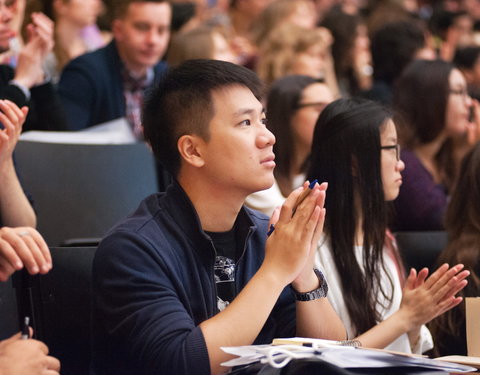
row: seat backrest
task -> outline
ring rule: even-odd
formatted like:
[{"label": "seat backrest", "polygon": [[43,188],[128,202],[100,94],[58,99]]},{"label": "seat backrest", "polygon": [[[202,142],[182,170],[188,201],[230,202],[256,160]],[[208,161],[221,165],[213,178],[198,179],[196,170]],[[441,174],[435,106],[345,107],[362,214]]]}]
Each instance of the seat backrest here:
[{"label": "seat backrest", "polygon": [[47,344],[51,354],[61,361],[63,375],[89,374],[91,351],[92,303],[91,280],[92,265],[96,247],[59,247],[50,249],[53,262],[53,268],[48,274],[32,277],[29,283],[32,306],[30,307],[32,319],[32,325],[35,331],[35,337],[41,340]]},{"label": "seat backrest", "polygon": [[447,233],[443,231],[427,231],[423,232],[420,231],[416,232],[396,232],[395,236],[400,252],[404,259],[408,271],[412,267],[418,270],[424,267],[428,267],[432,271],[435,266],[438,256],[446,246],[448,241]]},{"label": "seat backrest", "polygon": [[12,280],[10,279],[6,282],[0,282],[0,340],[6,339],[15,333],[19,331],[19,323],[17,307],[17,300],[15,291],[12,285]]},{"label": "seat backrest", "polygon": [[114,145],[64,144],[28,141],[19,141],[15,151],[16,164],[24,187],[33,197],[38,220],[38,228],[50,246],[57,246],[72,238],[101,238],[109,228],[136,208],[141,200],[147,196],[158,191],[157,173],[153,155],[144,143]]}]

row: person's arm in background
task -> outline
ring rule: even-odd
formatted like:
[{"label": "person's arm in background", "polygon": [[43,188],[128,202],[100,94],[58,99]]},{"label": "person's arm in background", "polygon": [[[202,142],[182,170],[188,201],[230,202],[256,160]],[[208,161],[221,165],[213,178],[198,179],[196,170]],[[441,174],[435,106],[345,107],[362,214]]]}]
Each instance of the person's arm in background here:
[{"label": "person's arm in background", "polygon": [[55,375],[60,373],[60,363],[58,359],[48,355],[48,347],[42,342],[33,339],[21,340],[21,334],[18,333],[8,339],[0,341],[0,375]]},{"label": "person's arm in background", "polygon": [[[10,275],[24,266],[30,274],[47,273],[52,267],[52,262],[48,247],[41,236],[35,229],[27,227],[12,228],[4,227],[0,229],[0,281],[7,281]],[[44,343],[31,339],[21,339],[21,333],[17,334],[0,342],[0,375],[58,375],[60,370],[60,362],[55,358],[48,355],[48,348]]]},{"label": "person's arm in background", "polygon": [[[41,13],[33,13],[31,17],[31,22],[27,27],[28,38],[26,44],[22,49],[19,55],[13,78],[7,87],[3,89],[7,96],[3,97],[14,101],[18,106],[23,106],[27,102],[31,108],[26,122],[24,126],[24,130],[64,130],[67,128],[66,121],[66,116],[55,88],[50,79],[45,73],[44,68],[44,64],[47,57],[52,50],[54,45],[53,36],[54,23],[48,17]],[[26,102],[21,102],[21,98],[11,97],[11,95],[18,96],[20,89],[25,97]]]},{"label": "person's arm in background", "polygon": [[10,276],[16,271],[25,267],[28,272],[33,275],[38,273],[45,274],[52,268],[52,261],[49,249],[43,238],[34,228],[28,227],[20,227],[12,228],[3,226],[0,230],[0,281],[7,281]]},{"label": "person's arm in background", "polygon": [[454,297],[458,292],[466,286],[467,282],[465,278],[469,275],[469,271],[462,271],[464,265],[456,265],[450,268],[446,263],[440,267],[427,279],[428,269],[424,268],[418,274],[413,268],[410,272],[403,291],[403,296],[400,309],[385,320],[373,327],[356,338],[366,347],[375,348],[383,348],[403,334],[407,332],[413,350],[419,339],[421,326],[438,316],[456,306],[462,301],[462,297]]},{"label": "person's arm in background", "polygon": [[36,226],[36,215],[21,186],[16,173],[13,158],[13,152],[21,132],[28,110],[26,107],[19,108],[14,103],[7,100],[0,100],[0,121],[3,125],[4,129],[0,131],[0,179],[2,187],[0,191],[0,215],[3,225],[15,227],[18,226]]}]

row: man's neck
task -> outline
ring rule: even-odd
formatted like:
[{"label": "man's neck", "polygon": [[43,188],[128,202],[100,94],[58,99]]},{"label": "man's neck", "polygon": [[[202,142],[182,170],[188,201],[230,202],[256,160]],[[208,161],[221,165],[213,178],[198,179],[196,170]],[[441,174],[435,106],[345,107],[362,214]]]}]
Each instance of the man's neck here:
[{"label": "man's neck", "polygon": [[242,194],[235,194],[234,192],[225,190],[209,184],[201,183],[191,178],[183,178],[179,176],[178,181],[191,201],[196,211],[201,223],[202,229],[211,232],[224,232],[232,229],[246,196]]},{"label": "man's neck", "polygon": [[126,57],[126,55],[121,48],[117,42],[117,48],[120,59],[126,69],[132,77],[142,77],[146,76],[147,72],[147,71],[150,67],[145,66],[131,63]]}]

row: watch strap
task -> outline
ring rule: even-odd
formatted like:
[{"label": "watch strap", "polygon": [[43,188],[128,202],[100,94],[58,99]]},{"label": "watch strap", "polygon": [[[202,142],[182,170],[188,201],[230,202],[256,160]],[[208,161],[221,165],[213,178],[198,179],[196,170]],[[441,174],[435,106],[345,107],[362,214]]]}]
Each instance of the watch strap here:
[{"label": "watch strap", "polygon": [[318,288],[308,292],[302,293],[297,292],[292,286],[292,289],[295,295],[296,300],[305,302],[314,300],[326,297],[328,292],[328,285],[324,276],[322,272],[318,269],[314,269],[314,273],[315,273],[320,283],[320,285]]}]

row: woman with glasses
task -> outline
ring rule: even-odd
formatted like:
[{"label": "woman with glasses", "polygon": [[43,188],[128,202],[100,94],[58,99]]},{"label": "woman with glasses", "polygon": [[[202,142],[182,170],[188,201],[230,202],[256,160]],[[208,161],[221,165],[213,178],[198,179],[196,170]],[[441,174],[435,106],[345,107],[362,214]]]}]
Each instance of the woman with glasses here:
[{"label": "woman with glasses", "polygon": [[409,353],[421,353],[432,348],[432,338],[424,324],[460,303],[461,299],[453,296],[468,283],[463,279],[468,275],[459,264],[451,268],[444,264],[427,279],[428,269],[410,270],[406,281],[402,263],[387,231],[387,202],[394,200],[398,195],[402,181],[401,173],[405,166],[398,156],[398,141],[395,125],[389,111],[374,102],[358,99],[339,99],[326,107],[319,118],[315,129],[307,176],[309,180],[327,181],[329,185],[325,200],[326,217],[323,237],[315,254],[315,265],[324,273],[329,289],[327,297],[346,327],[348,339],[356,339],[363,347],[384,348]]},{"label": "woman with glasses", "polygon": [[319,115],[325,106],[333,100],[333,96],[327,85],[321,80],[301,75],[292,75],[277,80],[271,87],[267,100],[267,126],[276,137],[276,142],[274,146],[276,168],[274,172],[276,181],[270,189],[252,194],[247,199],[247,205],[270,215],[277,206],[281,206],[288,195],[296,188],[302,185],[305,179],[307,157],[311,147],[314,128]]},{"label": "woman with glasses", "polygon": [[394,107],[399,115],[397,123],[402,125],[400,134],[403,148],[401,156],[407,168],[402,174],[403,186],[398,198],[395,202],[395,215],[392,230],[440,230],[444,228],[443,220],[447,202],[447,195],[463,155],[470,147],[469,142],[475,142],[477,136],[473,135],[473,140],[467,141],[470,132],[475,132],[478,126],[470,122],[469,117],[472,105],[477,106],[468,95],[466,81],[461,72],[449,63],[441,60],[417,60],[408,66],[398,81],[394,91]]}]

